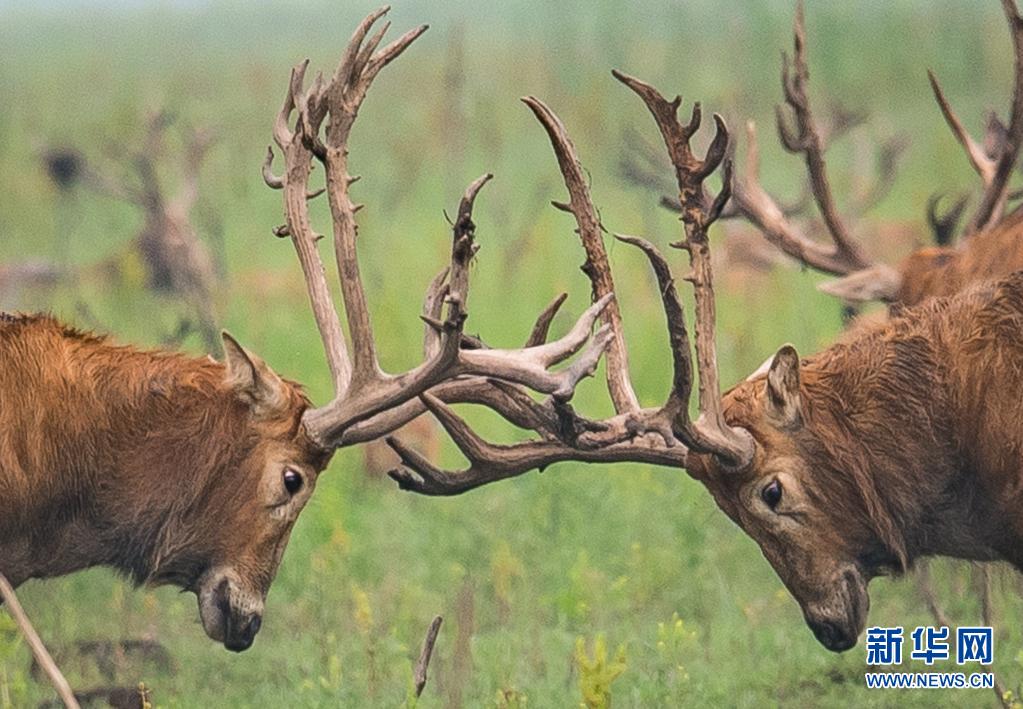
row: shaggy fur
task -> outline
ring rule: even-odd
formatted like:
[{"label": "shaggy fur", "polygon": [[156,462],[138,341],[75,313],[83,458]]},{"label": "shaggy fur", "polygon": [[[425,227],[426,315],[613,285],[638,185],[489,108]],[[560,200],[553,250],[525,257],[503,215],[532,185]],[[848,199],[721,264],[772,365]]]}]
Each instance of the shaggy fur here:
[{"label": "shaggy fur", "polygon": [[51,577],[95,565],[114,567],[138,583],[171,583],[191,590],[201,575],[215,565],[230,564],[247,585],[264,593],[273,577],[290,525],[271,520],[267,505],[265,483],[269,461],[283,460],[309,469],[311,477],[325,466],[328,455],[311,444],[300,427],[300,414],[309,404],[298,386],[275,378],[280,396],[273,411],[255,413],[250,394],[232,378],[224,364],[170,353],[141,351],[65,327],[51,318],[40,316],[8,316],[0,320],[0,569],[16,586],[29,578]]},{"label": "shaggy fur", "polygon": [[[741,472],[726,469],[710,456],[695,455],[689,471],[706,485],[722,509],[754,538],[800,604],[819,638],[832,649],[847,649],[862,627],[866,611],[866,582],[875,575],[904,571],[918,556],[941,555],[978,560],[1004,560],[1023,570],[1023,316],[1023,271],[1007,278],[897,312],[886,321],[858,329],[819,354],[803,360],[786,380],[793,382],[791,391],[769,392],[771,378],[762,374],[735,387],[725,395],[725,415],[730,424],[749,430],[758,443],[753,465]],[[783,488],[782,502],[773,510],[764,502],[762,490],[776,479]],[[796,423],[779,426],[779,401],[797,406]]]},{"label": "shaggy fur", "polygon": [[895,300],[902,305],[915,305],[932,296],[948,296],[958,292],[970,284],[1006,276],[1023,268],[1023,211],[1016,210],[990,229],[972,236],[958,247],[931,247],[919,249],[911,254],[900,264],[901,286]]}]

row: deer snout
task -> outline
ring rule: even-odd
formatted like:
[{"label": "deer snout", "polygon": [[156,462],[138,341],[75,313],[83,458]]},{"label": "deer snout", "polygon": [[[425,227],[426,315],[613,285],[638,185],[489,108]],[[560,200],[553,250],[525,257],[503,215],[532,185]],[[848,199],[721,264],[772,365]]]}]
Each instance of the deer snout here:
[{"label": "deer snout", "polygon": [[200,616],[205,631],[210,638],[223,644],[226,649],[236,652],[247,650],[252,644],[261,627],[264,604],[262,597],[245,590],[228,575],[214,574],[204,583],[200,584],[199,599]]},{"label": "deer snout", "polygon": [[816,638],[823,646],[834,652],[843,652],[853,647],[866,624],[869,601],[865,581],[861,573],[852,566],[842,570],[829,586],[829,592],[819,601],[807,604],[803,607],[805,620]]}]

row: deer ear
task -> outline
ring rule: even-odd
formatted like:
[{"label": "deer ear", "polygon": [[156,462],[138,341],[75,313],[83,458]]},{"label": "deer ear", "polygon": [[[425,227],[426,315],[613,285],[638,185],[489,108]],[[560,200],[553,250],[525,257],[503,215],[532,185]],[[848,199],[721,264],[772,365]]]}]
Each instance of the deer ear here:
[{"label": "deer ear", "polygon": [[766,404],[768,419],[781,428],[795,428],[801,425],[802,421],[800,390],[800,358],[793,346],[786,344],[779,349],[771,362],[767,373],[766,394]]},{"label": "deer ear", "polygon": [[225,382],[239,398],[250,405],[253,415],[261,417],[285,410],[287,403],[287,385],[262,359],[245,349],[228,333],[224,330],[222,337],[225,353],[225,362],[226,370]]}]

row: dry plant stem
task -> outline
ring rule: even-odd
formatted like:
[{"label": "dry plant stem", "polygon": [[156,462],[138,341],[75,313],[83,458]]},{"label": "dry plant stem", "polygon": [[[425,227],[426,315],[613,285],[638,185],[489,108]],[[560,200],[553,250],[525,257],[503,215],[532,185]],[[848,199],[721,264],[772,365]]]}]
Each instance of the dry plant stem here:
[{"label": "dry plant stem", "polygon": [[431,623],[428,629],[421,652],[415,667],[414,675],[415,691],[416,697],[420,697],[425,688],[428,678],[427,672],[443,619],[441,616],[436,616]]},{"label": "dry plant stem", "polygon": [[918,564],[917,575],[917,582],[918,588],[926,603],[929,611],[939,626],[951,627],[951,623],[947,615],[941,605],[933,588],[930,571],[930,562],[925,559]]},{"label": "dry plant stem", "polygon": [[78,709],[79,705],[70,686],[51,656],[25,613],[18,600],[13,588],[5,577],[0,573],[0,595],[32,651],[37,663],[42,667],[61,700],[68,709]]},{"label": "dry plant stem", "polygon": [[[937,626],[951,628],[953,624],[942,607],[933,588],[930,572],[930,562],[925,559],[917,564],[917,585]],[[981,604],[982,621],[985,626],[993,627],[990,566],[984,563],[974,563],[970,566],[975,572]],[[1000,705],[1007,709],[1012,709],[1013,704],[1006,699],[1006,692],[1003,684],[992,671],[994,679],[993,688]]]},{"label": "dry plant stem", "polygon": [[[992,579],[991,574],[991,565],[981,562],[972,564],[977,574],[981,602],[982,618],[983,626],[993,627]],[[1004,685],[992,671],[994,690],[1001,705],[1006,709],[1012,709],[1013,703],[1007,700],[1006,691]]]}]

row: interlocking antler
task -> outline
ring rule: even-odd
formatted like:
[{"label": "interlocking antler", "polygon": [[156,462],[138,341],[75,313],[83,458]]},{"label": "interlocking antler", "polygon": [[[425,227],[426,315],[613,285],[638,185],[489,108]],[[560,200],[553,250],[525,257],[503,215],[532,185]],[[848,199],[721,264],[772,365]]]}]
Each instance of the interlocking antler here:
[{"label": "interlocking antler", "polygon": [[975,141],[952,109],[933,72],[929,70],[928,75],[935,98],[948,125],[966,153],[971,165],[981,178],[983,190],[980,202],[965,227],[965,236],[983,230],[999,221],[1004,212],[1009,190],[1009,179],[1015,167],[1023,141],[1023,19],[1018,12],[1015,0],[1000,0],[1009,25],[1014,53],[1014,87],[1008,127],[1004,126],[993,114],[989,118],[983,144]]},{"label": "interlocking antler", "polygon": [[[674,372],[672,388],[664,406],[640,409],[620,393],[632,390],[625,358],[608,362],[608,386],[617,414],[600,422],[587,419],[554,397],[540,403],[520,399],[514,389],[503,384],[493,406],[515,424],[538,434],[540,438],[511,445],[495,445],[484,440],[433,391],[421,395],[422,404],[440,421],[471,465],[459,472],[444,471],[394,437],[387,439],[405,465],[389,473],[402,488],[429,495],[452,495],[566,460],[589,462],[633,461],[685,467],[691,450],[716,455],[726,466],[743,467],[752,460],[754,445],[748,432],[728,426],[722,414],[714,341],[714,305],[707,228],[719,218],[730,196],[731,163],[726,154],[728,131],[720,116],[715,115],[716,134],[704,158],[695,157],[688,142],[700,127],[702,111],[696,103],[691,120],[684,126],[676,118],[681,98],[669,102],[647,83],[615,71],[614,75],[642,98],[657,123],[675,169],[684,226],[684,239],[673,245],[688,252],[692,269],[686,280],[693,283],[696,295],[696,344],[700,416],[693,422],[688,413],[693,373],[692,355],[683,311],[668,262],[651,243],[636,237],[615,237],[642,250],[654,268],[668,325]],[[595,296],[613,283],[607,258],[594,258],[601,237],[599,221],[585,186],[578,157],[561,121],[542,101],[528,96],[524,101],[547,131],[572,201],[555,205],[574,216],[589,259],[584,270],[592,282]],[[723,187],[715,197],[709,197],[703,182],[723,164]],[[513,420],[510,402],[515,401],[530,413]],[[620,343],[620,314],[608,323]]]},{"label": "interlocking antler", "polygon": [[[290,237],[297,251],[334,384],[335,398],[327,405],[306,411],[302,421],[311,439],[326,450],[365,439],[367,429],[378,436],[414,416],[418,408],[407,404],[432,388],[494,400],[499,410],[508,403],[486,379],[500,380],[507,389],[519,384],[563,404],[570,399],[579,380],[592,373],[613,334],[607,324],[590,337],[592,326],[614,298],[609,291],[588,308],[565,336],[551,343],[534,343],[517,351],[482,348],[463,334],[468,292],[468,267],[477,250],[472,213],[475,198],[490,176],[482,176],[468,187],[458,209],[449,268],[431,284],[427,297],[425,362],[406,372],[394,376],[381,371],[356,252],[356,212],[362,207],[352,202],[349,189],[356,180],[348,171],[348,137],[364,98],[378,72],[397,57],[428,28],[419,26],[379,49],[389,22],[370,37],[370,30],[389,9],[385,7],[370,14],[360,23],[329,82],[318,74],[310,86],[305,88],[306,61],[293,68],[285,100],[274,126],[274,140],[285,157],[285,173],[279,178],[272,173],[272,147],[262,169],[269,187],[283,190],[286,224],[274,230],[275,235]],[[309,191],[308,184],[314,157],[325,166],[327,192],[333,223],[333,239],[349,338],[347,342],[331,298],[306,202],[318,193]],[[573,364],[554,373],[549,369],[584,348]],[[467,376],[480,392],[465,392]],[[359,423],[365,424],[362,436],[352,432]],[[443,319],[438,318],[445,303],[448,309]]]}]

